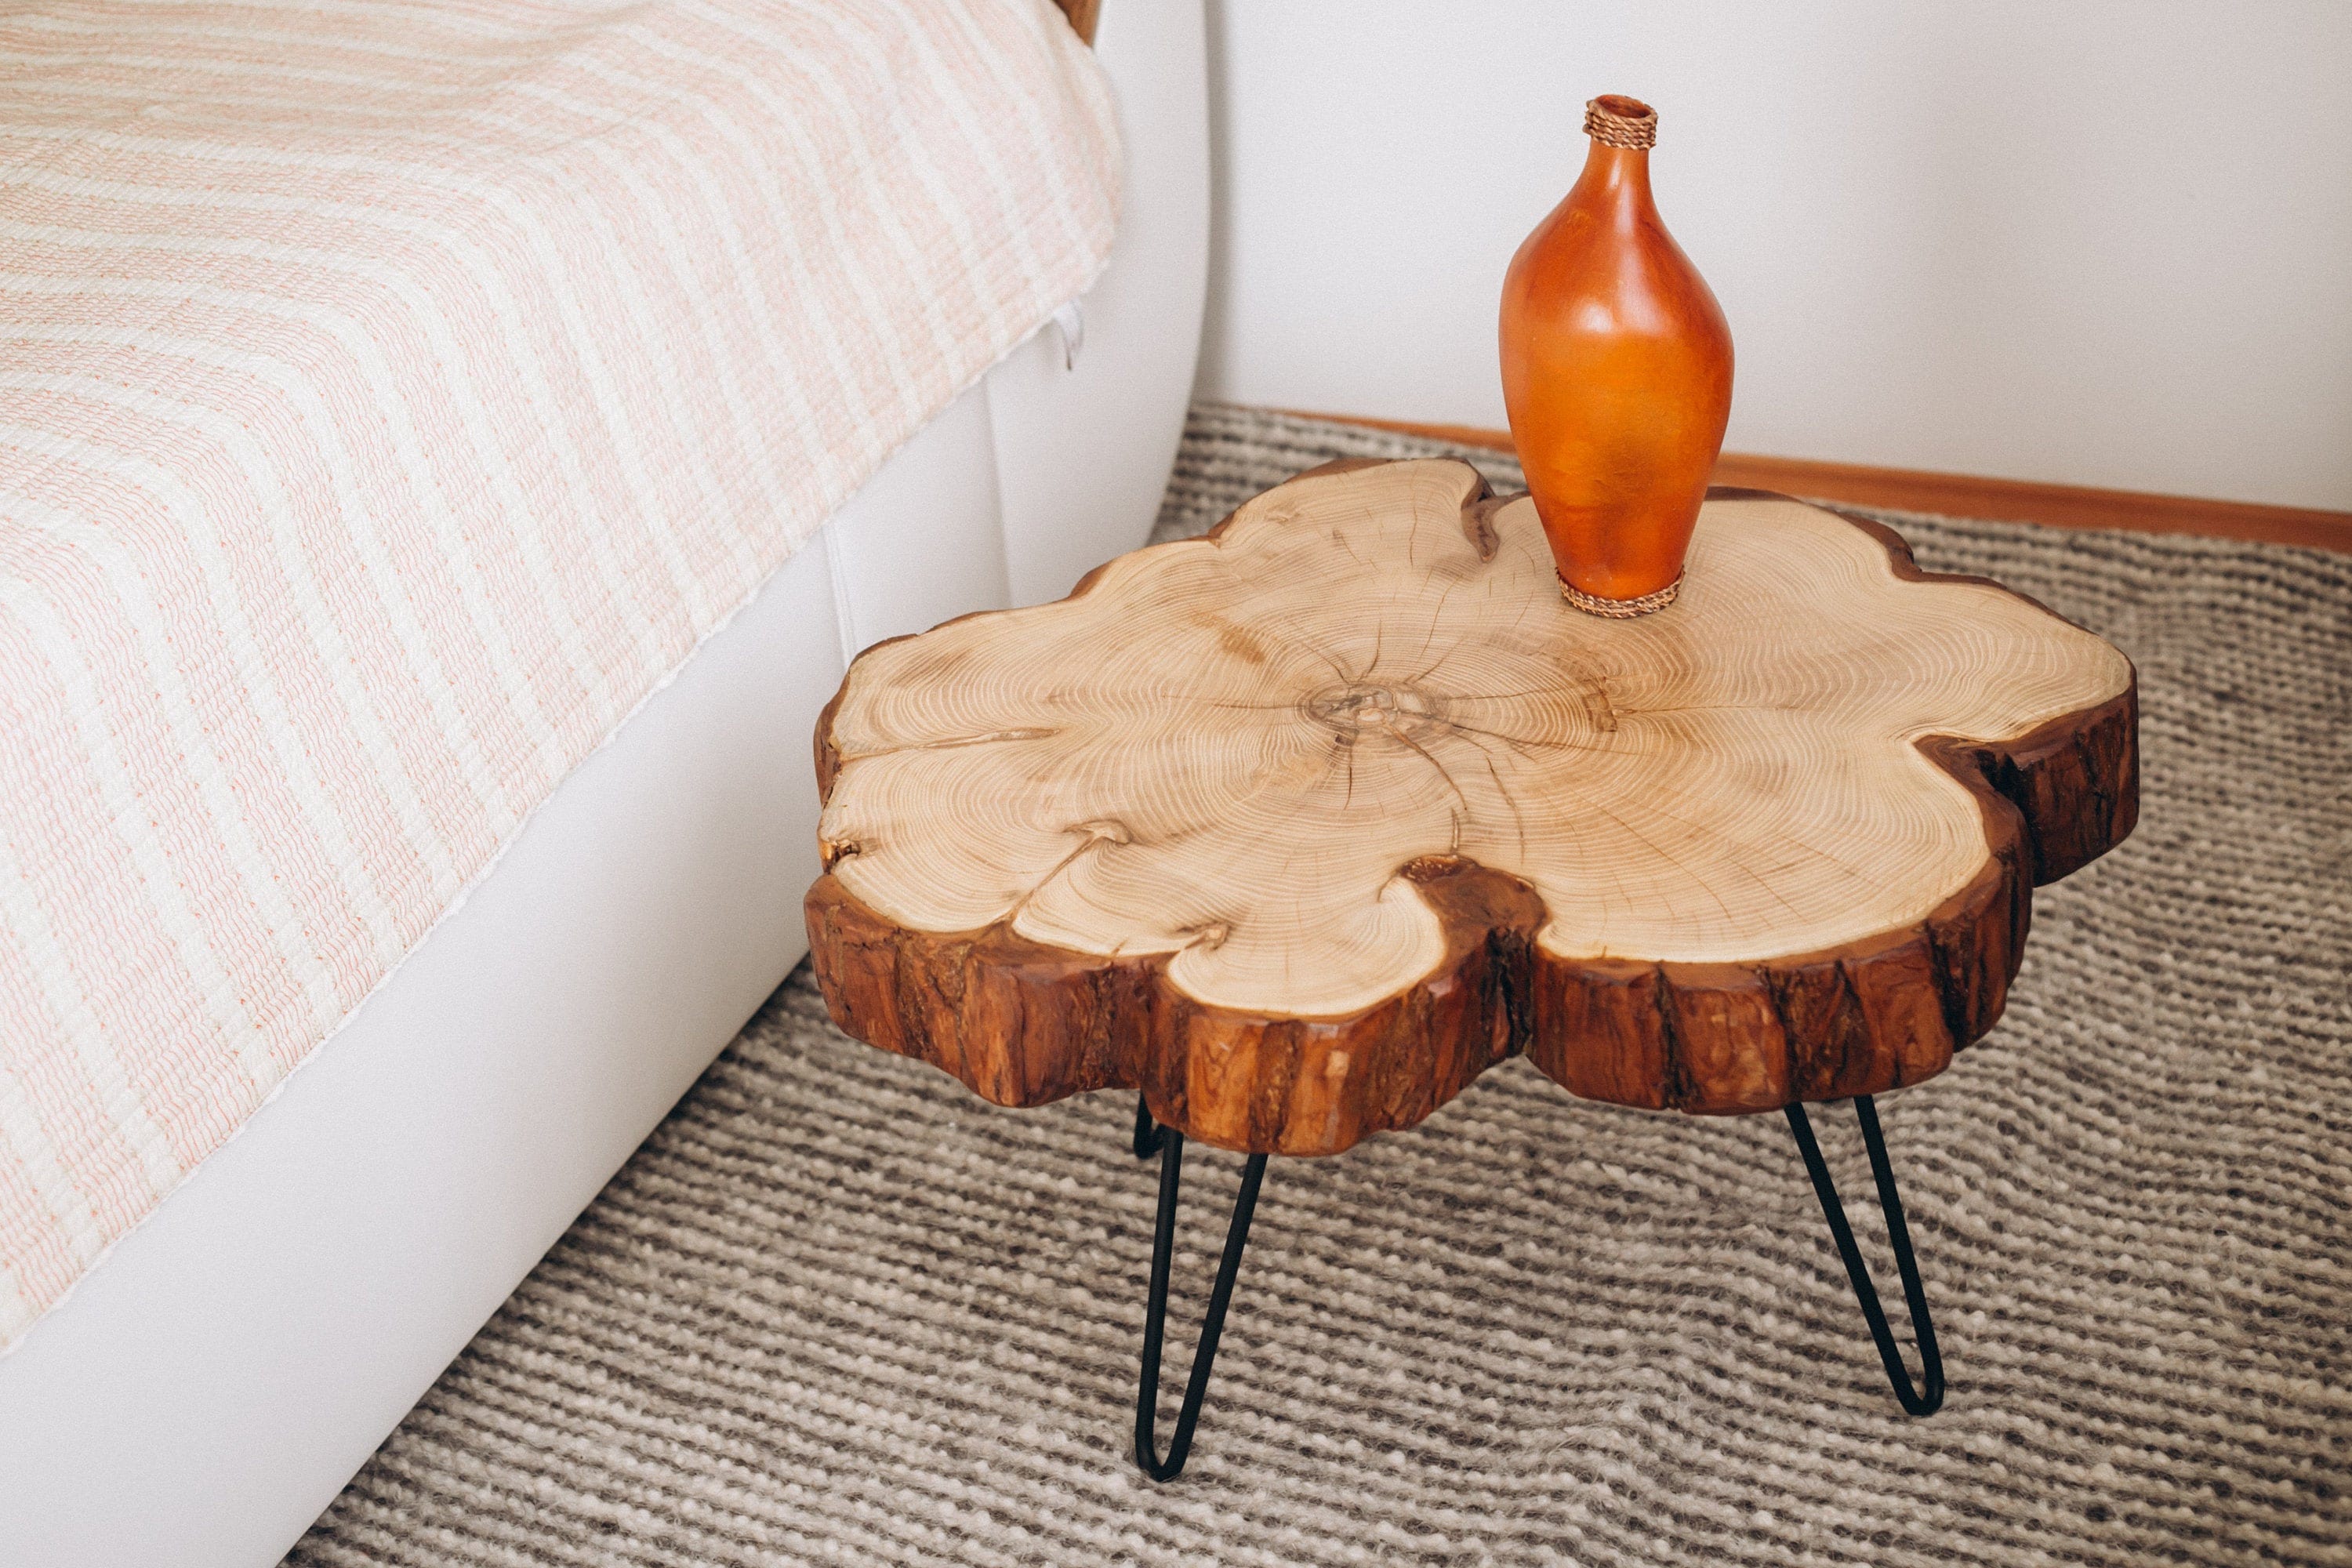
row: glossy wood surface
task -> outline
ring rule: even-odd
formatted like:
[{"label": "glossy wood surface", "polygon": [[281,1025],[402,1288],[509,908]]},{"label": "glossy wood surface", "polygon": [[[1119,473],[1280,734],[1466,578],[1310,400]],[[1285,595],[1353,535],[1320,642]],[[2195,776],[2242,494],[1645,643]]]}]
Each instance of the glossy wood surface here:
[{"label": "glossy wood surface", "polygon": [[[1719,450],[1730,406],[1734,359],[1729,328],[1710,289],[1668,233],[1652,200],[1647,148],[1614,146],[1593,141],[1581,177],[1561,204],[1529,235],[1509,266],[1503,292],[1498,337],[1505,399],[1516,447],[1562,579],[1585,594],[1613,601],[1640,598],[1675,584]],[[1648,111],[1632,100],[1603,98],[1595,104]]]}]

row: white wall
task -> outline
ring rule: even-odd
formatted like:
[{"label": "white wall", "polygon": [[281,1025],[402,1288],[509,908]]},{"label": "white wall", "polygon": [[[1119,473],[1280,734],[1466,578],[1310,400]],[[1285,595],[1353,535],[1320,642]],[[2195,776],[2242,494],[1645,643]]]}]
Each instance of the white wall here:
[{"label": "white wall", "polygon": [[1662,113],[1653,179],[1665,221],[1713,285],[1733,324],[1738,362],[1728,447],[1741,451],[2352,510],[2352,5],[2339,0],[2137,0],[2132,4],[1853,0],[1212,0],[1212,45],[1219,190],[1201,392],[1212,398],[1499,427],[1493,317],[1502,272],[1517,243],[1571,184],[1583,158],[1582,101],[1608,89],[1648,99]]}]

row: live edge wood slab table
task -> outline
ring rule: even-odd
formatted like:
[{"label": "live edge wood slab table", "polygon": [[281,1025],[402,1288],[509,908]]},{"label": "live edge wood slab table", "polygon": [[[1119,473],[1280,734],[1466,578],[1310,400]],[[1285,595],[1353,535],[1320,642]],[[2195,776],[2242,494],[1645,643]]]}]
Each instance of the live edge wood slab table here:
[{"label": "live edge wood slab table", "polygon": [[[1922,1415],[1941,1402],[1941,1364],[1871,1096],[1936,1075],[1999,1018],[2026,938],[2032,886],[2066,875],[2124,838],[2137,817],[2136,683],[2130,662],[2103,640],[1988,580],[1922,574],[1891,530],[1759,491],[1714,490],[1701,515],[1679,601],[1639,620],[1597,619],[1565,604],[1530,500],[1496,499],[1467,463],[1432,459],[1327,465],[1256,497],[1204,538],[1145,548],[1097,568],[1063,602],[969,617],[867,650],[853,665],[816,733],[824,873],[805,900],[814,969],[835,1022],[852,1037],[939,1066],[997,1105],[1034,1106],[1089,1089],[1139,1089],[1136,1152],[1163,1161],[1136,1458],[1158,1479],[1174,1475],[1189,1447],[1268,1154],[1335,1154],[1373,1131],[1417,1124],[1492,1064],[1520,1054],[1574,1095],[1659,1110],[1786,1113],[1898,1399]],[[1251,1155],[1170,1454],[1151,1436],[1184,1138]],[[1854,1100],[1918,1343],[1923,1387],[1913,1387],[1803,1111],[1804,1101]]]}]

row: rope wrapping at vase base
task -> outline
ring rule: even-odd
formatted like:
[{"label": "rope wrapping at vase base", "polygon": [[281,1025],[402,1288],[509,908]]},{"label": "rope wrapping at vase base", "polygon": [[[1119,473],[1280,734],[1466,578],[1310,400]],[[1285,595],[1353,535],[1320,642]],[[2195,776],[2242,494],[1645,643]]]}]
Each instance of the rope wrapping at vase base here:
[{"label": "rope wrapping at vase base", "polygon": [[1606,618],[1622,619],[1634,618],[1653,613],[1673,604],[1678,596],[1683,579],[1679,573],[1675,580],[1663,588],[1644,595],[1621,599],[1591,595],[1578,589],[1562,578],[1559,586],[1563,599],[1573,607],[1591,615]]},{"label": "rope wrapping at vase base", "polygon": [[[1577,1101],[1522,1062],[1497,1067],[1420,1127],[1328,1159],[1272,1161],[1194,1452],[1181,1482],[1154,1488],[1129,1458],[1158,1175],[1130,1153],[1134,1096],[1103,1092],[1027,1111],[992,1109],[937,1070],[844,1040],[803,973],[776,995],[445,1374],[293,1553],[298,1568],[887,1564],[1581,1568],[2352,1563],[2352,1276],[2343,1208],[2351,1111],[2352,561],[2280,546],[1902,518],[1924,567],[1992,575],[2119,643],[2141,675],[2144,804],[2138,834],[2100,862],[2035,893],[2029,950],[2003,1022],[1936,1080],[1878,1100],[1951,1383],[1942,1412],[1913,1421],[1897,1409],[1783,1119],[1675,1117]],[[1210,405],[1194,410],[1159,536],[1197,533],[1257,490],[1332,458],[1427,455],[1433,443]],[[1204,1147],[1191,1161],[1171,1318],[1197,1324],[1242,1161]],[[1853,1118],[1822,1118],[1821,1142],[1884,1289],[1893,1269]],[[1521,482],[1507,458],[1468,452],[1500,491]]]}]

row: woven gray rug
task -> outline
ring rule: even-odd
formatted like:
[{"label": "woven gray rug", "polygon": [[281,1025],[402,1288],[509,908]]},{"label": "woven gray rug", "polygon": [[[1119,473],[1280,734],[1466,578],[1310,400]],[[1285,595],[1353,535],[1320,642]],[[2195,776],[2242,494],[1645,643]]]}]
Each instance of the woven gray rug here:
[{"label": "woven gray rug", "polygon": [[[1102,1094],[1021,1113],[986,1107],[940,1073],[850,1043],[832,1030],[803,973],[781,990],[322,1517],[289,1562],[325,1564],[2352,1563],[2352,559],[2283,548],[1899,517],[1926,566],[1994,574],[2117,641],[2139,663],[2146,795],[2137,835],[2105,860],[2039,895],[2025,969],[2004,1023],[1938,1079],[1880,1101],[1950,1371],[1946,1409],[1920,1422],[1896,1410],[1782,1119],[1696,1120],[1581,1103],[1512,1062],[1421,1126],[1325,1161],[1274,1161],[1191,1468],[1168,1488],[1141,1480],[1128,1457],[1156,1179],[1126,1151],[1131,1100]],[[1202,407],[1189,427],[1161,530],[1196,532],[1253,491],[1335,455],[1421,455],[1433,445],[1226,407]],[[1240,1161],[1198,1149],[1189,1176],[1168,1383],[1179,1387]],[[1815,1118],[1885,1286],[1895,1287],[1851,1114],[1826,1107]],[[1477,453],[1498,489],[1518,485],[1512,464]]]}]

